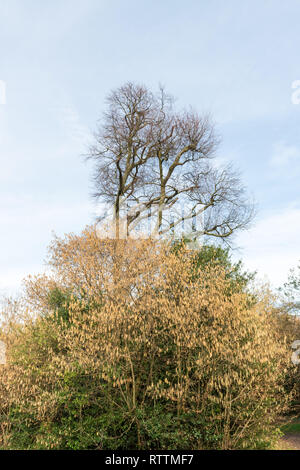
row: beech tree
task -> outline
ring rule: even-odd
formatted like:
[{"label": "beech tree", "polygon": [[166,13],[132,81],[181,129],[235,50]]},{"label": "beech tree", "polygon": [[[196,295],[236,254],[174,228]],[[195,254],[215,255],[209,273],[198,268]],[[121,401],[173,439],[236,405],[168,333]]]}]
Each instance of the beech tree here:
[{"label": "beech tree", "polygon": [[[131,83],[125,85],[111,92],[107,99],[108,109],[99,124],[94,136],[94,140],[89,149],[88,157],[94,161],[94,197],[99,201],[113,205],[116,237],[120,236],[120,209],[128,204],[132,207],[127,215],[127,234],[150,215],[156,219],[154,232],[162,234],[168,233],[185,220],[202,215],[202,225],[195,231],[194,236],[204,235],[225,239],[231,236],[236,230],[246,228],[253,217],[253,204],[249,202],[246,191],[238,174],[231,165],[221,168],[216,165],[214,160],[219,141],[210,115],[201,115],[192,109],[180,111],[175,109],[174,98],[161,87],[156,94],[144,86]],[[184,214],[174,208],[184,207]]]},{"label": "beech tree", "polygon": [[7,364],[0,367],[0,449],[123,449],[256,449],[269,448],[278,436],[276,425],[294,394],[284,390],[291,354],[291,350],[274,317],[274,304],[268,290],[250,290],[256,301],[249,302],[249,294],[220,252],[214,251],[220,261],[206,264],[212,253],[209,249],[201,253],[186,251],[184,246],[175,252],[168,243],[151,239],[141,240],[128,239],[125,243],[100,238],[95,227],[89,227],[79,235],[71,234],[53,240],[49,253],[50,271],[27,279],[22,301],[26,316],[17,310],[11,316],[11,305],[1,316],[0,338],[7,346]]}]

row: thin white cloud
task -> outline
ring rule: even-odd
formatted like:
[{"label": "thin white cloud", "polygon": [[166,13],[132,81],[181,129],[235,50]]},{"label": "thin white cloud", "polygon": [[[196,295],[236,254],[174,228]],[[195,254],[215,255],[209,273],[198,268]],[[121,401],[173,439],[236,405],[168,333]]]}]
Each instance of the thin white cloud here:
[{"label": "thin white cloud", "polygon": [[88,224],[93,222],[92,212],[93,206],[85,200],[80,204],[77,202],[47,204],[44,202],[30,201],[30,198],[25,199],[25,204],[21,198],[14,197],[6,201],[9,210],[3,211],[0,206],[1,218],[0,247],[0,294],[6,293],[17,292],[20,288],[22,279],[28,275],[44,271],[44,263],[47,253],[47,248],[53,236],[54,231],[59,237],[71,231],[79,232]]},{"label": "thin white cloud", "polygon": [[65,133],[65,136],[73,141],[78,145],[82,146],[88,142],[91,136],[91,133],[87,126],[82,123],[78,112],[73,106],[69,105],[65,106],[59,110],[59,121]]},{"label": "thin white cloud", "polygon": [[276,169],[300,163],[300,149],[293,145],[289,145],[283,142],[279,142],[273,145],[273,152],[272,156],[270,160],[270,166]]},{"label": "thin white cloud", "polygon": [[300,225],[300,205],[295,204],[279,211],[265,216],[251,229],[247,232],[241,233],[238,238],[238,244],[242,249],[242,258],[247,268],[251,270],[257,270],[259,277],[265,277],[270,281],[272,285],[277,287],[281,285],[286,281],[289,270],[296,265],[300,257],[300,245],[299,241]]}]

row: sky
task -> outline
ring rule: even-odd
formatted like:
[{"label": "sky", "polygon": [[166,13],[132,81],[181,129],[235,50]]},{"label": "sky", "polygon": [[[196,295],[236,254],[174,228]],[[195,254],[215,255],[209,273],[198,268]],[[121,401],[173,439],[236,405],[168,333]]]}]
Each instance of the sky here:
[{"label": "sky", "polygon": [[300,31],[299,26],[300,0],[185,0],[150,0],[0,0],[0,287],[0,293],[15,293],[20,288],[23,277],[43,270],[49,244],[54,233],[60,236],[69,232],[79,233],[86,225],[94,222],[97,210],[91,198],[91,167],[84,160],[83,155],[105,107],[105,98],[109,91],[129,81],[139,82],[155,90],[161,82],[176,98],[179,106],[191,105],[201,113],[210,112],[222,137],[217,157],[223,162],[231,162],[241,171],[242,179],[257,202],[257,215],[251,229],[236,236],[234,256],[242,259],[248,269],[258,271],[259,276],[277,287],[285,281],[290,268],[296,265],[300,257],[300,131]]}]

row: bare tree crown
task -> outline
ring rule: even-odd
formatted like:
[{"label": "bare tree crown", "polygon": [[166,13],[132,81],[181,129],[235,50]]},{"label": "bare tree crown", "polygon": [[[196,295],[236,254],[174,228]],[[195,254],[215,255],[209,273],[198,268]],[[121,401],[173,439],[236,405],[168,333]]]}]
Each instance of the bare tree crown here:
[{"label": "bare tree crown", "polygon": [[162,234],[167,233],[182,221],[182,217],[178,215],[170,221],[170,210],[180,203],[190,208],[185,215],[186,220],[202,213],[202,224],[196,235],[214,236],[223,239],[230,237],[236,230],[246,228],[253,217],[253,205],[248,201],[245,189],[241,183],[239,175],[229,166],[222,168],[217,168],[213,161],[219,142],[210,115],[200,115],[192,109],[177,111],[174,105],[174,98],[161,87],[156,94],[145,87],[130,82],[111,92],[107,99],[107,110],[94,135],[94,142],[90,147],[88,157],[94,161],[94,172],[93,177],[95,189],[94,195],[95,199],[113,204],[117,238],[120,230],[120,210],[123,203],[130,201],[134,208],[127,217],[127,227],[128,233],[152,211],[156,218],[156,231]]}]

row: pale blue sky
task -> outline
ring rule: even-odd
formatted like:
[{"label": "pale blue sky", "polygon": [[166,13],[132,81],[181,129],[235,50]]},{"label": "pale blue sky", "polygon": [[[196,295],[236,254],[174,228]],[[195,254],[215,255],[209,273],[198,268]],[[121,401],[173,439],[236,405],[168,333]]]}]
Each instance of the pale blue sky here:
[{"label": "pale blue sky", "polygon": [[243,258],[247,267],[258,270],[261,276],[266,275],[275,286],[284,280],[288,270],[300,257],[299,233],[300,229],[300,105],[292,104],[292,83],[300,78],[300,0],[188,0],[184,1],[168,0],[0,0],[0,79],[6,82],[6,104],[0,104],[0,203],[1,221],[0,244],[0,292],[16,290],[25,275],[41,270],[53,230],[59,235],[71,231],[77,232],[93,220],[95,209],[90,199],[90,170],[80,156],[104,107],[104,97],[111,89],[129,80],[143,83],[154,89],[160,82],[177,97],[179,106],[191,104],[199,111],[211,111],[223,140],[219,152],[220,159],[233,161],[242,172],[243,179],[258,202],[259,212],[253,229],[237,238],[238,256]]}]

